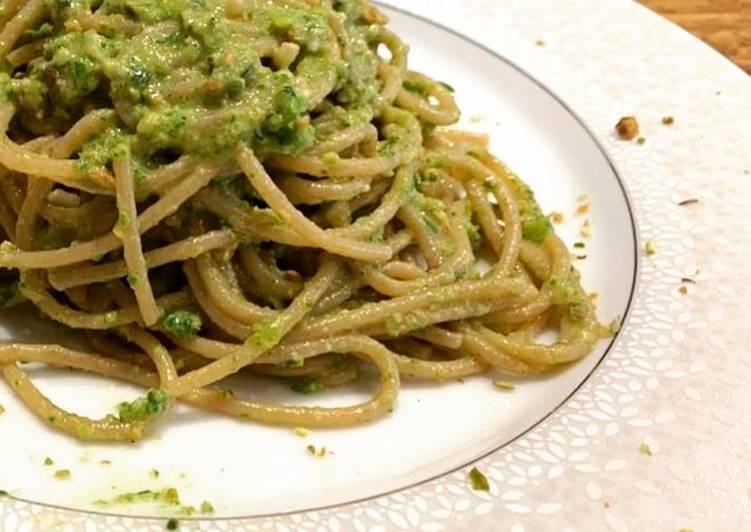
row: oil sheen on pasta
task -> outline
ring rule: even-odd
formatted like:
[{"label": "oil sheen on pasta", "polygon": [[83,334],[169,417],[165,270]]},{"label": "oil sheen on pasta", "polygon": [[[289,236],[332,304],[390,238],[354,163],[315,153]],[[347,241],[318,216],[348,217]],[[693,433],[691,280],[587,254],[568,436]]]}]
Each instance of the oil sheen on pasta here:
[{"label": "oil sheen on pasta", "polygon": [[[58,345],[0,344],[0,367],[9,386],[49,426],[84,440],[136,441],[179,400],[245,420],[278,425],[330,427],[364,423],[394,411],[401,378],[443,381],[478,374],[539,374],[586,356],[606,330],[599,324],[565,248],[527,186],[488,152],[485,137],[448,129],[459,117],[451,86],[407,68],[407,46],[388,29],[387,18],[368,2],[353,0],[3,0],[0,15],[0,224],[5,234],[0,253],[2,306],[34,305],[44,317],[85,332],[91,349],[77,352]],[[21,365],[25,361],[72,368],[142,385],[145,395],[129,404],[113,405],[113,413],[96,421],[62,410],[38,391]],[[380,384],[373,398],[349,407],[329,408],[261,403],[237,397],[218,382],[236,372],[265,375],[303,393],[321,393],[356,379],[367,365],[380,372]],[[553,345],[535,342],[545,329],[559,334]]]}]

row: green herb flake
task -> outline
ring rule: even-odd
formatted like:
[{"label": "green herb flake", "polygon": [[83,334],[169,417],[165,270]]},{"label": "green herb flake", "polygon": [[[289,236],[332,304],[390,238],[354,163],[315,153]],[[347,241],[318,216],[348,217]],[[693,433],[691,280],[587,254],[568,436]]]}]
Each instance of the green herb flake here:
[{"label": "green herb flake", "polygon": [[213,505],[209,502],[207,501],[203,501],[200,506],[200,510],[202,514],[209,514],[214,513],[214,509]]},{"label": "green herb flake", "polygon": [[509,382],[505,381],[494,381],[493,384],[497,389],[507,392],[510,392],[515,390],[515,385]]},{"label": "green herb flake", "polygon": [[574,244],[574,248],[579,249],[584,249],[586,245],[584,242],[577,242],[575,243]]},{"label": "green herb flake", "polygon": [[175,518],[172,518],[167,521],[166,525],[166,529],[169,530],[173,531],[178,529],[179,527],[179,520]]},{"label": "green herb flake", "polygon": [[7,497],[9,496],[9,492],[5,490],[0,489],[0,497]]},{"label": "green herb flake", "polygon": [[47,457],[44,460],[44,465],[46,466],[50,466],[54,464],[54,462],[51,458]]},{"label": "green herb flake", "polygon": [[160,471],[156,469],[152,469],[149,473],[149,476],[154,479],[158,479],[160,476]]},{"label": "green herb flake", "polygon": [[70,470],[66,469],[62,469],[54,472],[54,478],[58,479],[59,480],[68,480],[71,478],[71,474]]},{"label": "green herb flake", "polygon": [[169,402],[169,394],[165,391],[152,389],[147,392],[146,397],[141,397],[132,402],[125,402],[118,405],[118,411],[120,420],[126,422],[139,421],[143,421],[150,417],[165,411]]},{"label": "green herb flake", "polygon": [[193,338],[202,327],[202,320],[197,314],[184,310],[178,310],[168,313],[162,320],[162,326],[165,331],[179,339],[186,340]]},{"label": "green herb flake", "polygon": [[645,455],[649,456],[653,456],[653,452],[651,448],[648,444],[644,443],[642,443],[639,448],[639,452]]},{"label": "green herb flake", "polygon": [[487,477],[481,472],[478,468],[474,467],[469,472],[468,476],[470,483],[472,489],[476,491],[483,491],[488,492],[490,487]]}]

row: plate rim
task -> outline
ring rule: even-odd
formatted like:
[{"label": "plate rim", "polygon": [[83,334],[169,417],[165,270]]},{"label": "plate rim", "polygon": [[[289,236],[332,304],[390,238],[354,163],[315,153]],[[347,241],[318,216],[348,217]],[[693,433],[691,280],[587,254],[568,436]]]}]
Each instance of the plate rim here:
[{"label": "plate rim", "polygon": [[[395,12],[447,32],[488,54],[520,74],[548,95],[571,117],[590,139],[611,170],[625,203],[632,237],[634,264],[631,274],[629,293],[619,329],[610,340],[602,354],[590,370],[562,400],[529,426],[508,439],[486,451],[443,472],[431,475],[424,479],[378,493],[341,502],[284,511],[232,516],[179,516],[180,521],[196,524],[259,520],[281,517],[287,517],[351,506],[376,500],[424,485],[462,470],[495,454],[531,433],[564,407],[591,379],[609,356],[631,320],[635,297],[641,283],[642,262],[640,225],[635,214],[634,202],[622,173],[614,159],[586,121],[554,90],[516,62],[500,52],[470,36],[424,15],[401,7],[385,3],[381,0],[370,0],[378,7]],[[9,493],[0,499],[0,507],[7,500],[19,502],[39,507],[63,511],[93,517],[137,519],[146,522],[164,522],[170,515],[161,516],[79,509],[52,503],[36,501]],[[742,75],[746,73],[722,54],[675,23],[667,21],[690,37],[698,41],[735,67]],[[653,15],[657,15],[651,9],[638,4]]]}]

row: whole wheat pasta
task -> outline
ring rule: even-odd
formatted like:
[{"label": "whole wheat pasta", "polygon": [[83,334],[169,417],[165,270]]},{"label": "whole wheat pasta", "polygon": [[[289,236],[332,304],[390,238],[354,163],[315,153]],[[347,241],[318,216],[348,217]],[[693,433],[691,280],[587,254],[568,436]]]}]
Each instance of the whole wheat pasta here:
[{"label": "whole wheat pasta", "polygon": [[[520,375],[542,374],[586,356],[605,334],[564,245],[525,184],[488,151],[488,136],[447,129],[460,118],[452,87],[408,68],[408,46],[387,27],[388,19],[370,3],[285,0],[246,3],[209,0],[190,9],[212,11],[212,22],[200,31],[208,46],[195,46],[195,27],[180,13],[180,2],[149,2],[149,10],[138,9],[143,0],[75,4],[37,0],[4,0],[0,12],[0,57],[7,67],[0,78],[0,221],[6,239],[0,246],[1,287],[6,305],[31,304],[51,320],[85,332],[92,349],[76,351],[55,345],[0,343],[0,371],[21,400],[50,427],[83,440],[130,442],[142,438],[155,423],[166,420],[175,401],[264,424],[336,428],[371,421],[394,410],[402,377],[440,381],[496,372]],[[140,399],[116,406],[117,412],[95,421],[61,409],[36,388],[19,363],[34,362],[125,381],[148,389]],[[276,380],[295,389],[320,392],[352,382],[367,366],[379,372],[377,392],[361,404],[335,408],[264,403],[233,397],[221,390],[221,380],[233,374]],[[548,329],[559,333],[554,344],[537,343],[537,336]]]}]

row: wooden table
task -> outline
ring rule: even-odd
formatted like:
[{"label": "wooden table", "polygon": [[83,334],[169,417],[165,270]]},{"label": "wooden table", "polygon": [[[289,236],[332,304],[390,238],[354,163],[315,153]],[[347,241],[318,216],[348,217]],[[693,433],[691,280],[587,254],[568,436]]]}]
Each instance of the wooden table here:
[{"label": "wooden table", "polygon": [[640,2],[677,23],[704,40],[727,56],[747,72],[751,73],[751,0],[639,0]]}]

